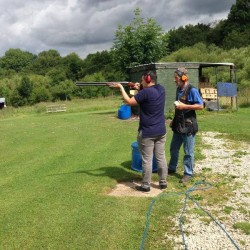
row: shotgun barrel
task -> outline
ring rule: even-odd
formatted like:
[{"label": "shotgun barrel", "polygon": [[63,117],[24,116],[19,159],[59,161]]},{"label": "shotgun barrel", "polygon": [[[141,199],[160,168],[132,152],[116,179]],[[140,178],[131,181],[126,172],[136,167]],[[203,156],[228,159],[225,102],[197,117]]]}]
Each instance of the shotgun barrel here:
[{"label": "shotgun barrel", "polygon": [[[113,83],[118,83],[116,82],[76,82],[76,86],[112,86]],[[125,85],[129,86],[131,83],[131,85],[134,83],[128,82],[118,82],[124,86],[127,86]]]}]

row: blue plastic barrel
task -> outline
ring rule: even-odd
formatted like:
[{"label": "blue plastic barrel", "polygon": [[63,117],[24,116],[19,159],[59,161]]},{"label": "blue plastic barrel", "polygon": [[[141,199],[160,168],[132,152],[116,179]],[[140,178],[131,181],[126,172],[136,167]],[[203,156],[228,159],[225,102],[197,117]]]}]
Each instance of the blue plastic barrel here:
[{"label": "blue plastic barrel", "polygon": [[[137,142],[133,142],[131,146],[132,146],[132,163],[131,168],[136,171],[141,172],[142,172],[142,160],[138,145],[138,143]],[[157,172],[157,164],[156,159],[157,158],[153,157],[152,166],[152,172]]]},{"label": "blue plastic barrel", "polygon": [[127,105],[123,104],[124,105],[121,105],[118,111],[118,118],[120,119],[125,119],[123,120],[128,119],[131,117],[131,107]]}]

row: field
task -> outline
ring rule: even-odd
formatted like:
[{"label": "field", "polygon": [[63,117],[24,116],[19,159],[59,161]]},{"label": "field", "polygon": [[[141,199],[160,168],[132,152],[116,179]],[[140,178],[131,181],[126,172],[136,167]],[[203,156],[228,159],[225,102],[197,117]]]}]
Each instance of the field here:
[{"label": "field", "polygon": [[[132,197],[114,197],[107,194],[121,181],[141,180],[141,174],[131,170],[131,145],[136,139],[138,121],[117,119],[117,111],[122,100],[114,98],[104,98],[96,100],[85,100],[66,103],[67,111],[60,113],[45,113],[46,104],[40,104],[36,106],[17,109],[8,108],[0,111],[1,126],[0,180],[0,249],[139,249],[145,228],[146,216],[152,198]],[[229,134],[225,137],[232,139],[237,144],[250,141],[249,116],[250,108],[243,108],[236,112],[199,112],[198,118],[201,131],[216,131]],[[173,243],[163,238],[166,231],[171,231],[170,218],[179,216],[181,207],[181,197],[163,197],[154,208],[150,220],[150,225],[145,243],[147,249],[172,249]],[[178,178],[171,178],[169,182],[169,189],[178,192],[185,191],[192,183],[186,186],[178,183]],[[201,152],[202,144],[199,133],[197,137],[196,160],[204,158]],[[226,196],[232,193],[224,191],[227,183],[220,185],[220,196]],[[169,128],[166,149],[166,155],[169,160],[169,145],[171,137],[171,132]],[[217,192],[210,196],[216,200]],[[152,177],[157,181],[157,174]],[[201,176],[196,176],[197,181]]]}]

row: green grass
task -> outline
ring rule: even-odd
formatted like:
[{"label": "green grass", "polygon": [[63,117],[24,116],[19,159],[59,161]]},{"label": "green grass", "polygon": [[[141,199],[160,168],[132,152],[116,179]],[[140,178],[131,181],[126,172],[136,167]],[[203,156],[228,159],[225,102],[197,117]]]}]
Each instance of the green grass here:
[{"label": "green grass", "polygon": [[[45,112],[46,103],[31,107],[0,110],[0,118],[1,122],[0,131],[1,135],[0,146],[0,249],[138,249],[141,243],[148,209],[152,199],[148,198],[124,197],[113,197],[106,194],[120,181],[141,180],[141,174],[131,170],[131,145],[136,139],[138,121],[117,120],[117,109],[121,103],[121,99],[113,98],[67,102],[67,112],[49,114]],[[166,231],[171,233],[169,216],[179,216],[181,205],[181,197],[165,197],[157,201],[150,217],[150,225],[145,244],[147,249],[172,249],[173,243],[165,240]],[[217,130],[217,123],[221,124],[225,129],[220,132],[238,133],[237,139],[249,136],[249,129],[244,124],[250,119],[245,117],[248,110],[243,109],[236,113],[217,114],[213,113],[199,115],[200,126],[201,130]],[[209,191],[209,199],[206,194],[201,192],[197,196],[205,200],[221,202],[227,181],[218,186],[213,188],[216,192]],[[178,174],[169,179],[169,191],[177,192],[186,190],[193,182],[186,186],[178,183],[182,169],[178,169]],[[169,146],[171,134],[169,129],[166,148],[167,157],[169,158]],[[222,120],[230,120],[230,126],[223,124]],[[217,116],[223,117],[215,124],[213,122]],[[197,153],[200,149],[200,139],[198,135]],[[240,129],[238,123],[239,117],[243,119]],[[157,181],[157,174],[152,177]],[[217,194],[221,198],[216,200]],[[197,175],[196,180],[201,177]]]},{"label": "green grass", "polygon": [[232,140],[250,142],[250,108],[241,108],[237,111],[215,111],[211,112],[207,111],[200,112],[198,117],[200,130],[205,131],[214,131],[222,133],[227,133],[227,137]]},{"label": "green grass", "polygon": [[248,222],[237,222],[239,223],[235,223],[233,227],[237,229],[239,229],[243,231],[246,235],[250,235],[250,223]]}]

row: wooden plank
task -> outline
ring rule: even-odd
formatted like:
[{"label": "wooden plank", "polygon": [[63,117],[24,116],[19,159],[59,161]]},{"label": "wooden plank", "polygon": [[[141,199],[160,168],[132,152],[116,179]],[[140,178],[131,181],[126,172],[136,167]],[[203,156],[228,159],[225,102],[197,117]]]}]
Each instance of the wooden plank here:
[{"label": "wooden plank", "polygon": [[64,104],[61,104],[57,105],[51,105],[47,106],[47,110],[48,114],[50,112],[65,112],[66,110],[66,105]]},{"label": "wooden plank", "polygon": [[202,98],[207,99],[217,99],[217,94],[202,94]]}]

